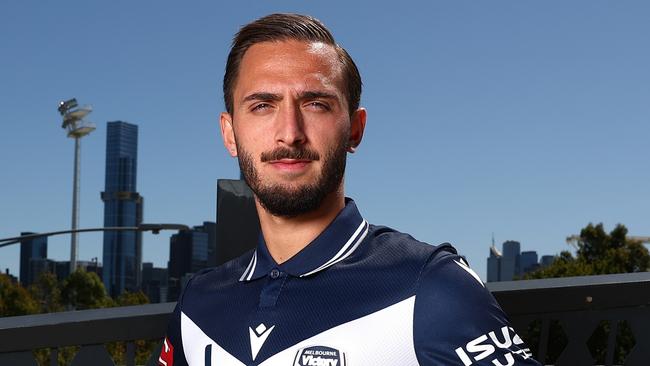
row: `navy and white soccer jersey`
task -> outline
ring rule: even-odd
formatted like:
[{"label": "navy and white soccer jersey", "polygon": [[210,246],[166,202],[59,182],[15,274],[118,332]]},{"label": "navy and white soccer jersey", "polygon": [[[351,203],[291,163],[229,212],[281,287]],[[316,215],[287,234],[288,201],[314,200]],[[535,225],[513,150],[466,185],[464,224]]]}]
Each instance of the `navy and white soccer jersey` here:
[{"label": "navy and white soccer jersey", "polygon": [[219,267],[198,273],[188,283],[171,318],[160,361],[165,366],[199,366],[274,365],[284,366],[451,365],[540,365],[531,358],[530,351],[510,326],[495,300],[476,275],[449,244],[432,246],[385,227],[370,225],[363,219],[352,200],[346,200],[346,206],[328,228],[298,254],[279,265],[274,262],[261,238],[256,250]]}]

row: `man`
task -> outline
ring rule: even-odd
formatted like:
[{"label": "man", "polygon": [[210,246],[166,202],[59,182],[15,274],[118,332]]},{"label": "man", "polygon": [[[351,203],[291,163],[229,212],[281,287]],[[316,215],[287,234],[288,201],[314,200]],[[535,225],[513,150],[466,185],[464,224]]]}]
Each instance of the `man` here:
[{"label": "man", "polygon": [[244,177],[253,191],[262,231],[257,249],[219,267],[196,274],[187,285],[173,314],[160,358],[160,365],[272,365],[295,366],[398,365],[537,365],[482,282],[450,245],[432,246],[385,227],[370,225],[363,219],[354,202],[344,196],[343,179],[347,153],[353,153],[362,140],[367,112],[359,106],[362,79],[352,59],[319,21],[307,16],[291,14],[272,14],[243,27],[235,37],[227,62],[223,85],[226,110],[220,119],[224,145],[232,157],[237,157]]}]

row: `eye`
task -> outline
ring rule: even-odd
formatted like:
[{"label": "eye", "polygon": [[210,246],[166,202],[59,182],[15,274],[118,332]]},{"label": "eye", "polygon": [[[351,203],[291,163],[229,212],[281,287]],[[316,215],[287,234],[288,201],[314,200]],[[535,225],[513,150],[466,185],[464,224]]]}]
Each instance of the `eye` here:
[{"label": "eye", "polygon": [[306,104],[306,107],[313,109],[326,111],[330,110],[330,109],[329,105],[323,102],[319,101],[311,101]]},{"label": "eye", "polygon": [[262,102],[262,103],[255,104],[251,109],[253,111],[263,111],[271,108],[271,105],[267,103]]}]

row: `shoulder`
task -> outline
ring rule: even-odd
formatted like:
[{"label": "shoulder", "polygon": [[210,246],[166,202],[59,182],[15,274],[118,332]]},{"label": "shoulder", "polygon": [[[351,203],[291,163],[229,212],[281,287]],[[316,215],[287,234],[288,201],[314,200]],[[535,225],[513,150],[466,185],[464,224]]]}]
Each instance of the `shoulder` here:
[{"label": "shoulder", "polygon": [[365,254],[372,256],[382,256],[390,259],[394,261],[411,262],[423,266],[433,258],[447,254],[457,254],[456,250],[450,243],[444,243],[437,245],[433,245],[417,240],[410,235],[385,226],[370,225],[365,245],[367,249]]},{"label": "shoulder", "polygon": [[239,284],[239,280],[249,263],[252,256],[253,250],[250,250],[241,256],[216,267],[208,268],[202,270],[194,274],[188,282],[178,302],[186,302],[188,298],[200,297],[207,293],[214,295],[219,293],[221,290],[235,286]]},{"label": "shoulder", "polygon": [[502,364],[514,364],[516,359],[518,365],[539,365],[530,358],[530,351],[509,323],[507,317],[484,284],[463,258],[456,253],[442,252],[431,257],[423,268],[416,291],[414,311],[414,345],[421,365],[438,364],[456,364],[462,361],[465,365],[474,364],[486,365],[498,360]]},{"label": "shoulder", "polygon": [[430,258],[422,270],[416,290],[415,315],[422,317],[419,323],[435,320],[438,324],[450,329],[460,327],[466,330],[466,333],[479,335],[483,332],[489,330],[497,323],[506,323],[505,315],[492,295],[485,287],[478,275],[472,270],[464,259],[455,253],[439,253]]}]

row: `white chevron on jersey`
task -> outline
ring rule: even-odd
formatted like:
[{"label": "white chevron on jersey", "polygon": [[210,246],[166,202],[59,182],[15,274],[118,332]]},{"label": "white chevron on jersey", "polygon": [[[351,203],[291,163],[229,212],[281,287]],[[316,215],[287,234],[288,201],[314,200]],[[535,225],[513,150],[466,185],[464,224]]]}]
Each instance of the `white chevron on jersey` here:
[{"label": "white chevron on jersey", "polygon": [[240,361],[222,348],[202,331],[188,316],[181,312],[181,324],[182,340],[184,352],[188,365],[193,366],[205,366],[205,361],[206,347],[211,345],[211,365],[217,366],[246,366]]},{"label": "white chevron on jersey", "polygon": [[[347,361],[350,365],[386,365],[417,366],[418,364],[413,343],[413,316],[415,300],[415,295],[407,299],[371,314],[334,327],[300,342],[278,353],[261,363],[260,366],[271,366],[275,365],[292,366],[298,351],[306,347],[315,346],[322,346],[334,348],[345,354]],[[181,313],[181,323],[183,346],[187,361],[190,366],[203,366],[205,362],[204,358],[206,346],[212,345],[211,356],[212,365],[219,366],[244,366],[242,362],[227,352],[201,330],[189,317]]]},{"label": "white chevron on jersey", "polygon": [[345,353],[346,364],[353,365],[386,365],[417,366],[418,364],[413,343],[413,319],[415,295],[407,299],[371,314],[334,327],[298,343],[278,353],[261,363],[260,366],[271,366],[278,365],[289,366],[293,365],[297,352],[301,349],[312,346],[323,346],[337,349],[340,353]]}]

